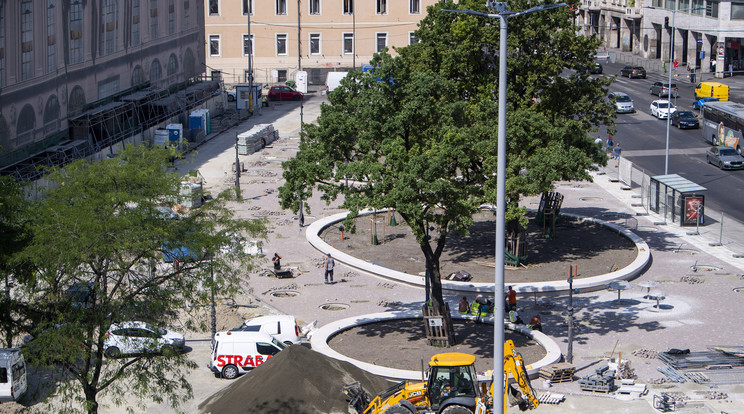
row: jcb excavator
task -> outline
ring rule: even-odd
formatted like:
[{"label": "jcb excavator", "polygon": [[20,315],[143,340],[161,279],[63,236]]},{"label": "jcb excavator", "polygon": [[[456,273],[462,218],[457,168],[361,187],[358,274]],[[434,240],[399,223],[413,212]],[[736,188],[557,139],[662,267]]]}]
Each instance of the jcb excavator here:
[{"label": "jcb excavator", "polygon": [[[359,382],[346,385],[343,390],[349,401],[349,406],[359,414],[403,414],[426,413],[449,414],[488,414],[493,407],[493,383],[487,392],[486,384],[478,387],[474,356],[462,353],[440,353],[432,357],[429,363],[428,379],[424,382],[401,382],[372,398],[362,388]],[[539,404],[533,393],[521,355],[517,353],[512,340],[507,340],[504,345],[504,376],[507,381],[510,373],[521,391],[514,390],[507,384],[504,389],[504,412],[506,414],[508,390],[512,390],[521,410],[533,409]]]}]

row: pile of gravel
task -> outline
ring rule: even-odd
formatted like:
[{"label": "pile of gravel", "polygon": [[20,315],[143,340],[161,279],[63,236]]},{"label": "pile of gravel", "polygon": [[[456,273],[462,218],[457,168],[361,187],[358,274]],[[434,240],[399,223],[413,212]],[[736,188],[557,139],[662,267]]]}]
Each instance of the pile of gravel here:
[{"label": "pile of gravel", "polygon": [[299,345],[289,347],[250,372],[240,377],[232,384],[203,401],[199,406],[199,412],[205,414],[254,413],[291,414],[325,414],[348,413],[348,404],[342,390],[344,385],[359,381],[367,392],[374,395],[390,387],[393,384],[382,378],[366,372],[347,362],[336,360]]}]

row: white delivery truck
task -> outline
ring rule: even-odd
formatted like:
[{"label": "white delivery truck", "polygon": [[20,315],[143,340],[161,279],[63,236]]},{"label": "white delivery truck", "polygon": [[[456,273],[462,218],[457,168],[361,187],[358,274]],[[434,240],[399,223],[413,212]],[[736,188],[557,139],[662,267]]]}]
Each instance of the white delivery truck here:
[{"label": "white delivery truck", "polygon": [[284,344],[265,332],[252,332],[228,331],[216,333],[212,342],[211,358],[208,367],[226,379],[232,379],[260,365],[285,348]]},{"label": "white delivery truck", "polygon": [[348,73],[346,70],[342,72],[328,72],[325,85],[326,85],[326,93],[329,93],[339,86],[341,81]]},{"label": "white delivery truck", "polygon": [[300,337],[301,333],[295,317],[291,315],[269,315],[254,318],[246,321],[231,331],[256,332],[263,332],[268,334],[287,345],[297,344],[300,343]]},{"label": "white delivery truck", "polygon": [[18,348],[0,348],[0,402],[17,400],[27,391],[27,377],[25,359]]}]

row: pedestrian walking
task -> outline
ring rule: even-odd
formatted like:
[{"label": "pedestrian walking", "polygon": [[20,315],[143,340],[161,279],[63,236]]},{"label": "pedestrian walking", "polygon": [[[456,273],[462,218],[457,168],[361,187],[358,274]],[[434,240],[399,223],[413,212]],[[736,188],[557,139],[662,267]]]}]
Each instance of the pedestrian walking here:
[{"label": "pedestrian walking", "polygon": [[678,76],[678,65],[679,63],[677,59],[674,59],[673,63],[674,73],[675,77]]},{"label": "pedestrian walking", "polygon": [[333,283],[333,274],[335,262],[330,253],[327,253],[327,255],[324,268],[325,268],[325,276],[324,274],[326,284]]},{"label": "pedestrian walking", "polygon": [[276,251],[272,259],[272,262],[275,270],[280,270],[281,266],[281,256],[276,253]]},{"label": "pedestrian walking", "polygon": [[612,135],[609,135],[607,141],[607,147],[606,147],[608,152],[612,151],[612,150],[614,147],[614,143]]},{"label": "pedestrian walking", "polygon": [[666,61],[662,60],[661,65],[662,68],[664,73],[666,73],[666,69],[665,62]]},{"label": "pedestrian walking", "polygon": [[690,82],[694,84],[696,81],[696,68],[694,67],[692,67],[690,71]]},{"label": "pedestrian walking", "polygon": [[619,143],[618,142],[612,150],[613,159],[615,159],[615,165],[616,169],[619,165],[619,162],[622,150]]}]

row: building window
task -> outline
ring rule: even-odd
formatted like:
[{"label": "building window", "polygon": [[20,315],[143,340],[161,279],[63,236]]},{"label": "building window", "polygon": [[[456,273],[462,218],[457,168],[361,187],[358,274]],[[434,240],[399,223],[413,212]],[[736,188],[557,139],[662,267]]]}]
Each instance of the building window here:
[{"label": "building window", "polygon": [[415,36],[415,32],[409,32],[409,45],[413,44],[418,43],[418,41]]},{"label": "building window", "polygon": [[184,12],[182,21],[184,30],[188,30],[191,26],[189,11],[190,7],[189,6],[189,0],[184,0]]},{"label": "building window", "polygon": [[275,0],[276,9],[275,10],[276,15],[287,15],[287,0]]},{"label": "building window", "polygon": [[209,35],[209,52],[210,56],[220,56],[220,35],[216,34],[214,35]]},{"label": "building window", "polygon": [[287,55],[287,34],[276,34],[276,55]]},{"label": "building window", "polygon": [[70,64],[82,63],[83,59],[82,47],[83,41],[83,27],[82,20],[83,8],[81,0],[74,0],[70,6]]},{"label": "building window", "polygon": [[119,76],[117,76],[98,82],[98,99],[102,99],[109,96],[119,92]]},{"label": "building window", "polygon": [[279,83],[283,83],[287,81],[287,70],[285,69],[279,69],[281,70],[277,70],[277,82]]},{"label": "building window", "polygon": [[309,14],[312,15],[319,15],[321,14],[320,9],[320,0],[309,0]]},{"label": "building window", "polygon": [[56,62],[56,9],[55,4],[56,0],[47,0],[47,72],[50,73],[56,70],[57,67]]},{"label": "building window", "polygon": [[717,1],[713,1],[710,0],[706,1],[706,8],[705,12],[707,17],[718,18],[719,6],[719,2]]},{"label": "building window", "polygon": [[343,53],[346,54],[353,54],[354,52],[354,37],[353,33],[344,33],[343,36]]},{"label": "building window", "polygon": [[254,14],[252,13],[253,7],[253,1],[255,0],[243,0],[241,1],[242,5],[242,13],[243,15]]},{"label": "building window", "polygon": [[116,25],[117,21],[116,16],[117,9],[116,4],[116,0],[104,0],[101,5],[100,34],[99,55],[104,56],[111,54],[115,51],[116,41]]},{"label": "building window", "polygon": [[0,88],[5,86],[5,2],[0,2]]},{"label": "building window", "polygon": [[420,14],[421,12],[421,0],[409,0],[409,13],[412,14]]},{"label": "building window", "polygon": [[318,33],[311,33],[309,36],[309,53],[312,55],[320,55],[321,53],[320,42],[320,34]]},{"label": "building window", "polygon": [[376,33],[376,52],[382,52],[387,46],[387,33]]},{"label": "building window", "polygon": [[175,9],[174,0],[169,0],[168,9],[168,34],[171,35],[175,33]]},{"label": "building window", "polygon": [[150,81],[153,82],[160,80],[162,77],[162,69],[158,59],[155,59],[152,63],[150,69]]},{"label": "building window", "polygon": [[243,56],[248,56],[249,54],[252,55],[253,48],[252,46],[254,39],[255,39],[253,34],[250,35],[250,39],[248,34],[243,34]]},{"label": "building window", "polygon": [[218,16],[219,14],[219,0],[209,0],[209,15],[212,16]]},{"label": "building window", "polygon": [[157,38],[158,32],[158,0],[150,0],[150,39],[153,40]]},{"label": "building window", "polygon": [[21,79],[26,80],[31,79],[33,75],[33,9],[32,0],[23,0],[21,4]]},{"label": "building window", "polygon": [[131,29],[132,37],[131,42],[133,46],[140,45],[140,0],[132,0],[132,24]]},{"label": "building window", "polygon": [[733,20],[740,20],[744,19],[744,3],[731,3],[731,15],[730,19]]},{"label": "building window", "polygon": [[387,0],[376,0],[376,13],[379,14],[387,14]]},{"label": "building window", "polygon": [[349,15],[354,13],[354,0],[343,0],[343,14],[345,14]]}]

